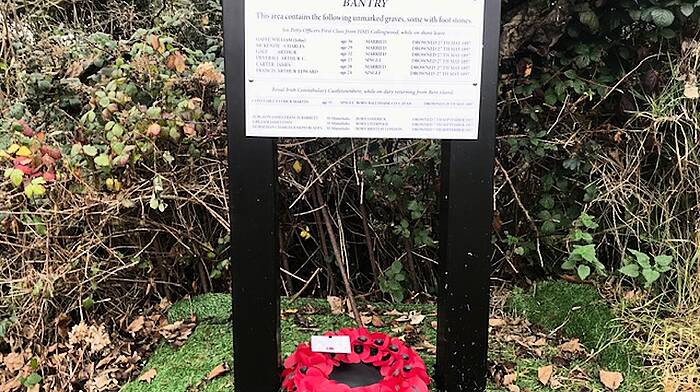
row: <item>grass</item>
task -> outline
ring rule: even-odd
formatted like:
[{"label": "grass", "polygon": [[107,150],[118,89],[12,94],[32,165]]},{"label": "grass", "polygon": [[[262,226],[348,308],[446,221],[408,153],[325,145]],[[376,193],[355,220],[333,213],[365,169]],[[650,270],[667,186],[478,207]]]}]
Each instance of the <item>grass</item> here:
[{"label": "grass", "polygon": [[[597,380],[597,370],[601,367],[611,370],[619,369],[624,371],[626,380],[619,392],[654,391],[650,381],[652,377],[636,367],[638,357],[626,342],[618,341],[619,332],[611,312],[593,288],[552,282],[541,284],[533,292],[515,291],[509,301],[510,307],[517,317],[524,316],[548,331],[560,332],[567,336],[580,338],[582,343],[591,350],[601,349],[601,356],[574,359],[565,367],[558,367],[556,374],[562,385],[558,390],[567,392],[604,391],[603,387]],[[210,294],[176,303],[169,312],[170,320],[186,319],[195,313],[200,323],[186,344],[180,350],[174,350],[167,344],[162,345],[149,360],[144,371],[154,368],[159,372],[151,384],[134,381],[124,386],[121,392],[211,392],[232,390],[233,380],[228,376],[206,381],[206,375],[214,368],[224,362],[231,366],[231,329],[229,322],[231,300],[227,294]],[[283,357],[291,354],[299,342],[308,341],[311,335],[328,330],[335,330],[352,324],[352,320],[346,316],[333,316],[326,301],[301,299],[291,304],[285,299],[282,304],[284,316],[281,327]],[[513,368],[517,375],[517,384],[522,390],[547,391],[552,390],[539,384],[537,374],[539,368],[550,364],[559,353],[556,343],[545,346],[539,356],[526,352],[503,331],[492,331],[490,361],[496,367],[503,364]],[[426,340],[434,342],[436,332],[429,324],[435,320],[435,307],[431,305],[405,305],[371,304],[380,312],[393,309],[403,312],[416,311],[428,316],[419,328]],[[423,352],[422,356],[431,372],[436,358]],[[489,381],[488,391],[505,391]],[[388,326],[379,329],[390,333]]]},{"label": "grass", "polygon": [[[643,360],[635,343],[627,337],[625,328],[616,318],[608,303],[602,298],[595,287],[587,285],[577,285],[556,281],[548,281],[537,284],[529,293],[519,289],[514,290],[507,304],[516,313],[522,315],[532,322],[550,331],[559,331],[565,337],[578,338],[583,346],[590,352],[597,365],[605,370],[622,372],[625,376],[625,384],[630,391],[642,390],[647,391],[656,390],[659,386],[658,378],[643,369]],[[625,390],[624,386],[619,390]]]}]

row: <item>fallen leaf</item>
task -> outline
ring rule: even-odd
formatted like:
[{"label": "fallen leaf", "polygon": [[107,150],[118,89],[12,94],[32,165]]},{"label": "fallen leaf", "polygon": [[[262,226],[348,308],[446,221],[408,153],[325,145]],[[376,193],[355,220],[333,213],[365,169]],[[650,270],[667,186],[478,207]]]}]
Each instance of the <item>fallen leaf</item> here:
[{"label": "fallen leaf", "polygon": [[168,56],[166,64],[167,68],[174,70],[178,73],[184,72],[187,68],[184,55],[181,52],[177,51]]},{"label": "fallen leaf", "polygon": [[410,317],[409,315],[410,319],[409,323],[412,325],[418,325],[420,324],[425,320],[426,316],[419,313],[417,313],[411,312]]},{"label": "fallen leaf", "polygon": [[16,379],[13,379],[9,381],[0,385],[0,392],[12,392],[20,389],[21,385],[22,386],[20,382]]},{"label": "fallen leaf", "polygon": [[431,322],[431,326],[433,329],[437,329],[438,327],[438,323],[437,321],[433,321]]},{"label": "fallen leaf", "polygon": [[624,379],[622,373],[618,372],[611,372],[600,369],[600,381],[609,389],[614,391],[618,389],[621,385]]},{"label": "fallen leaf", "polygon": [[699,99],[700,97],[700,90],[697,85],[687,84],[685,86],[684,93],[685,97],[689,99]]},{"label": "fallen leaf", "polygon": [[75,61],[68,67],[65,73],[65,77],[68,78],[76,78],[81,75],[84,69],[81,61]]},{"label": "fallen leaf", "polygon": [[32,151],[27,147],[25,146],[21,146],[18,150],[15,155],[21,157],[29,157],[33,155]]},{"label": "fallen leaf", "polygon": [[143,382],[150,384],[157,375],[157,371],[156,368],[151,368],[151,369],[147,371],[140,376],[139,375],[138,381]]},{"label": "fallen leaf", "polygon": [[293,165],[293,168],[296,173],[299,174],[302,172],[303,168],[302,163],[298,160],[296,160]]},{"label": "fallen leaf", "polygon": [[378,328],[383,327],[385,324],[381,318],[380,316],[374,315],[373,314],[371,323],[374,327]]},{"label": "fallen leaf", "polygon": [[567,342],[559,346],[559,349],[564,352],[575,353],[581,352],[581,348],[580,344],[579,339],[574,339],[572,340]]},{"label": "fallen leaf", "polygon": [[331,308],[331,313],[334,315],[340,315],[344,314],[344,307],[343,300],[339,297],[333,296],[329,296],[328,295],[327,300]]},{"label": "fallen leaf", "polygon": [[150,125],[147,130],[147,134],[150,136],[155,137],[159,136],[161,131],[161,127],[159,124],[155,123],[154,123]]},{"label": "fallen leaf", "polygon": [[549,366],[545,366],[538,369],[538,378],[540,382],[544,385],[548,385],[550,381],[554,371],[554,367],[551,365],[547,365]]},{"label": "fallen leaf", "polygon": [[150,44],[153,49],[157,51],[160,49],[161,45],[159,37],[155,35],[151,35],[149,38]]},{"label": "fallen leaf", "polygon": [[512,385],[508,385],[507,388],[509,392],[521,392],[521,391],[520,387],[514,384],[510,384]]},{"label": "fallen leaf", "polygon": [[517,379],[517,374],[515,373],[510,373],[503,376],[502,384],[505,386],[513,385]]},{"label": "fallen leaf", "polygon": [[362,324],[365,325],[370,324],[372,321],[372,316],[370,315],[361,315]]},{"label": "fallen leaf", "polygon": [[133,334],[134,334],[142,330],[144,325],[145,320],[144,316],[139,316],[139,317],[132,321],[128,327],[127,326],[127,331]]},{"label": "fallen leaf", "polygon": [[228,366],[224,363],[222,363],[216,367],[208,374],[206,379],[209,381],[214,379],[228,372],[229,370]]},{"label": "fallen leaf", "polygon": [[390,311],[384,313],[384,315],[389,316],[401,316],[405,314],[406,313],[399,312],[398,310],[394,309]]},{"label": "fallen leaf", "polygon": [[192,137],[196,136],[196,128],[194,124],[188,123],[183,126],[183,131],[186,136],[191,138]]},{"label": "fallen leaf", "polygon": [[7,354],[4,358],[4,363],[6,368],[11,374],[21,369],[25,365],[25,361],[23,353],[17,353],[11,352],[13,353]]},{"label": "fallen leaf", "polygon": [[489,326],[492,327],[501,327],[506,325],[507,324],[505,320],[498,318],[492,318],[490,319],[489,320]]}]

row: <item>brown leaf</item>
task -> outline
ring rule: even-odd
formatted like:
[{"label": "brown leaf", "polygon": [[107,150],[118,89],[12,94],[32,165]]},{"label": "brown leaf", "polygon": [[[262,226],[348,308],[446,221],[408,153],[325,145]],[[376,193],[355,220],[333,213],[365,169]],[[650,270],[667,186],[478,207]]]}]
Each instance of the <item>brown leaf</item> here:
[{"label": "brown leaf", "polygon": [[544,385],[548,385],[550,381],[554,371],[554,367],[551,365],[547,365],[549,366],[545,366],[538,369],[538,378],[540,382]]},{"label": "brown leaf", "polygon": [[688,83],[685,85],[684,92],[684,96],[689,99],[699,99],[700,97],[700,90],[697,85],[693,85]]},{"label": "brown leaf", "polygon": [[68,67],[65,73],[65,77],[68,78],[75,78],[81,75],[84,69],[81,61],[75,61]]},{"label": "brown leaf", "polygon": [[149,38],[149,42],[151,46],[154,50],[158,51],[161,46],[161,44],[158,36],[154,35],[151,35]]},{"label": "brown leaf", "polygon": [[437,321],[433,321],[431,322],[431,326],[433,329],[437,329],[438,327],[438,323]]},{"label": "brown leaf", "polygon": [[580,344],[579,339],[574,339],[570,341],[563,344],[559,346],[559,349],[564,352],[575,353],[581,352],[581,348]]},{"label": "brown leaf", "polygon": [[144,325],[145,320],[144,316],[139,316],[139,317],[132,321],[128,327],[127,326],[127,331],[133,334],[134,334],[142,330]]},{"label": "brown leaf", "polygon": [[206,379],[209,381],[214,379],[228,372],[229,370],[228,366],[224,363],[222,363],[216,367],[208,374]]},{"label": "brown leaf", "polygon": [[190,138],[196,136],[196,130],[195,125],[191,124],[192,123],[188,123],[183,126],[183,131],[186,136]]},{"label": "brown leaf", "polygon": [[329,296],[328,295],[327,300],[331,308],[331,313],[334,315],[340,315],[344,314],[344,307],[343,300],[339,297],[333,296]]},{"label": "brown leaf", "polygon": [[501,327],[506,325],[508,323],[504,320],[499,318],[492,318],[490,319],[489,320],[489,326],[492,327]]},{"label": "brown leaf", "polygon": [[378,328],[383,327],[385,324],[381,318],[381,317],[377,315],[373,315],[372,318],[371,324],[375,327]]},{"label": "brown leaf", "polygon": [[503,386],[506,386],[513,385],[517,379],[517,374],[515,373],[510,373],[505,375],[504,374],[502,382]]},{"label": "brown leaf", "polygon": [[166,65],[170,70],[174,70],[178,73],[184,72],[187,68],[184,55],[181,52],[177,51],[168,56],[167,60]]},{"label": "brown leaf", "polygon": [[155,123],[154,123],[150,125],[147,130],[147,134],[150,136],[155,137],[159,136],[161,131],[161,127],[159,124]]},{"label": "brown leaf", "polygon": [[16,353],[12,352],[4,357],[4,363],[7,370],[12,374],[19,370],[24,366],[25,362],[23,353]]},{"label": "brown leaf", "polygon": [[9,381],[0,385],[0,392],[13,392],[20,389],[21,385],[22,386],[20,382],[16,379],[13,379]]},{"label": "brown leaf", "polygon": [[601,369],[599,374],[601,382],[609,389],[614,391],[618,389],[621,385],[624,379],[623,374],[619,372],[612,372],[606,371]]},{"label": "brown leaf", "polygon": [[150,384],[157,375],[157,371],[156,368],[151,368],[151,369],[142,374],[137,380],[141,382],[145,382],[149,384]]}]

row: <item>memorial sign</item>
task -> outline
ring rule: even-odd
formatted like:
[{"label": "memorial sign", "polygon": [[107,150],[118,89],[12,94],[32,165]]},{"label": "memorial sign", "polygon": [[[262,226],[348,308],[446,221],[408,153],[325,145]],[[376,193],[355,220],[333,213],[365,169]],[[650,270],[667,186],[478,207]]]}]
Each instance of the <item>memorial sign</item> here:
[{"label": "memorial sign", "polygon": [[501,1],[492,0],[223,0],[229,144],[229,156],[235,389],[239,392],[278,392],[280,385],[280,254],[278,232],[278,214],[276,137],[428,138],[443,139],[441,171],[437,357],[434,377],[439,392],[484,391],[486,386],[495,126]]},{"label": "memorial sign", "polygon": [[322,137],[476,139],[478,135],[484,17],[484,1],[364,0],[268,0],[246,2],[245,15],[246,135],[251,136],[280,137]]}]

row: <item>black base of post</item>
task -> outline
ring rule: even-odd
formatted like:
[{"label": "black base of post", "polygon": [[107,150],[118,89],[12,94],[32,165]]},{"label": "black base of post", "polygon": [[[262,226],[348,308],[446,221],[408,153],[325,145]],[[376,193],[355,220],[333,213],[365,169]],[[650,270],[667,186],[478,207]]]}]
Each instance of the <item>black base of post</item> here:
[{"label": "black base of post", "polygon": [[486,22],[484,40],[479,139],[475,141],[455,141],[443,142],[441,175],[440,228],[440,257],[438,297],[438,321],[437,357],[435,380],[439,392],[482,392],[486,389],[490,284],[491,239],[493,212],[493,181],[496,122],[499,38],[500,34],[500,16],[500,1],[486,0]]},{"label": "black base of post", "polygon": [[234,382],[236,392],[278,392],[280,387],[280,306],[279,279],[280,253],[278,231],[277,153],[275,140],[245,138],[245,91],[244,74],[245,60],[244,53],[245,37],[243,20],[244,0],[223,0],[223,7],[225,40],[227,104],[228,110],[230,199],[231,229],[231,264],[233,307],[234,361]]}]

